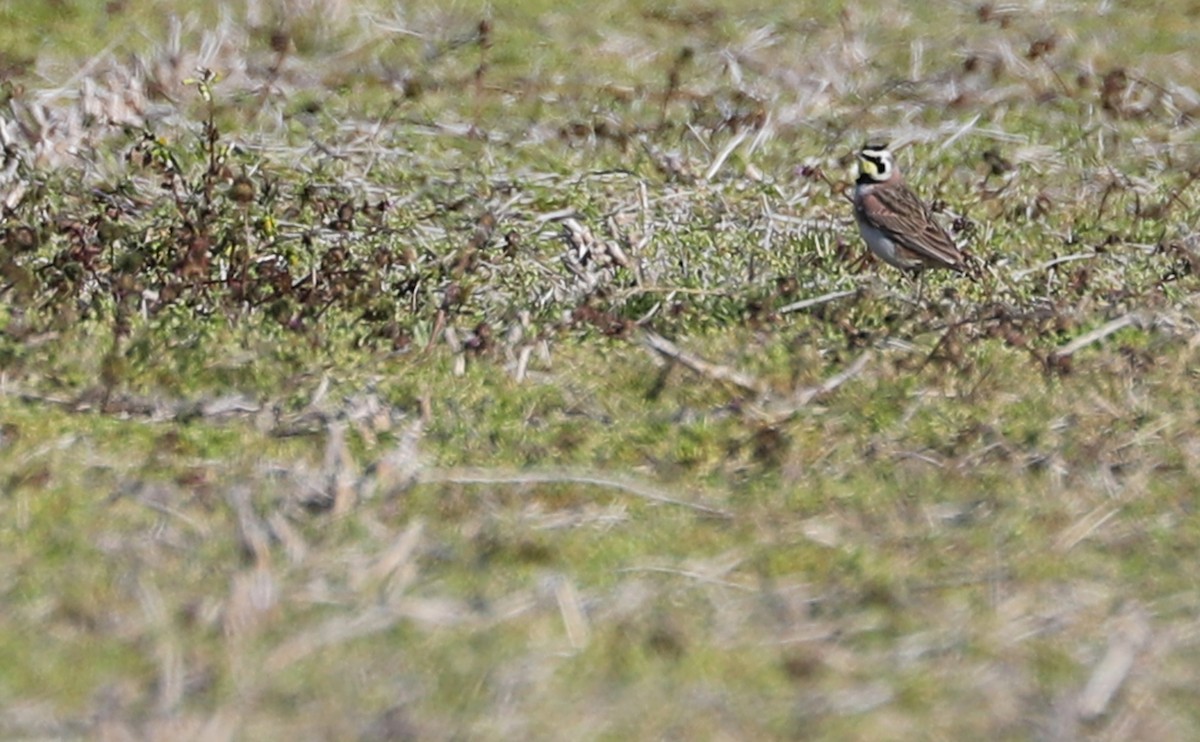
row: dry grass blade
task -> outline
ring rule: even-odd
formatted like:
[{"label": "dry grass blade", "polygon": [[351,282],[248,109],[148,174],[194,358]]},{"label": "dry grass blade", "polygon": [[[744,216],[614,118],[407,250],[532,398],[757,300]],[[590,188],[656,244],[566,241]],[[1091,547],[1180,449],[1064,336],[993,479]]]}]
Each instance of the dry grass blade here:
[{"label": "dry grass blade", "polygon": [[566,575],[558,575],[553,578],[554,595],[561,615],[568,639],[573,650],[581,650],[586,646],[589,638],[590,631],[588,622],[579,593],[571,580]]},{"label": "dry grass blade", "polygon": [[698,582],[749,593],[757,592],[759,588],[736,583],[693,570],[654,566],[630,567],[619,570],[623,573],[656,573],[673,575],[683,577]]},{"label": "dry grass blade", "polygon": [[769,424],[776,425],[785,422],[814,401],[830,393],[860,374],[874,355],[873,351],[865,351],[843,370],[831,376],[820,384],[797,392],[789,399],[769,406],[766,410],[757,410],[752,407],[747,409],[756,419]]},{"label": "dry grass blade", "polygon": [[405,490],[415,482],[422,466],[420,454],[420,443],[424,428],[422,420],[418,417],[404,429],[395,445],[366,470],[358,483],[359,496],[365,498],[373,496],[391,497]]},{"label": "dry grass blade", "polygon": [[405,590],[416,577],[416,567],[413,557],[420,542],[424,527],[423,521],[417,520],[412,522],[387,550],[379,558],[369,569],[367,576],[367,583],[385,586],[389,595],[396,595]]},{"label": "dry grass blade", "polygon": [[326,479],[329,496],[332,503],[332,510],[335,515],[344,515],[357,503],[357,492],[355,486],[354,463],[346,439],[346,425],[339,421],[329,423],[327,430],[327,439],[324,457],[323,474]]},{"label": "dry grass blade", "polygon": [[1085,347],[1101,341],[1121,330],[1132,326],[1141,327],[1145,326],[1146,320],[1140,312],[1130,312],[1106,323],[1085,334],[1078,337],[1060,347],[1051,354],[1051,360],[1067,358]]},{"label": "dry grass blade", "polygon": [[1140,605],[1135,604],[1126,608],[1114,622],[1105,656],[1095,668],[1078,700],[1077,709],[1079,717],[1084,722],[1096,721],[1107,712],[1133,667],[1137,656],[1151,638],[1151,629],[1148,615]]},{"label": "dry grass blade", "polygon": [[337,617],[329,620],[314,629],[294,634],[268,656],[264,666],[268,672],[280,672],[318,651],[324,648],[375,634],[389,629],[405,618],[404,614],[388,607],[372,607],[350,617]]},{"label": "dry grass blade", "polygon": [[268,515],[267,522],[271,535],[279,542],[292,565],[298,565],[304,562],[309,552],[309,548],[301,534],[292,525],[284,514],[277,510]]},{"label": "dry grass blade", "polygon": [[799,301],[787,305],[777,310],[781,314],[786,314],[801,311],[816,306],[852,296],[857,294],[858,290],[845,290],[841,291],[831,292],[823,295]]},{"label": "dry grass blade", "polygon": [[720,170],[729,157],[745,140],[749,134],[749,130],[742,130],[737,133],[720,151],[702,177],[702,181],[710,181]]},{"label": "dry grass blade", "polygon": [[368,637],[390,629],[402,621],[409,620],[434,626],[456,625],[475,614],[466,606],[456,601],[411,598],[406,597],[391,604],[365,607],[353,615],[334,617],[312,629],[294,634],[269,654],[264,665],[268,673],[279,672],[325,648]]},{"label": "dry grass blade", "polygon": [[596,473],[565,471],[533,471],[525,472],[463,468],[459,469],[432,469],[422,472],[418,480],[425,484],[447,483],[480,485],[495,484],[518,485],[545,484],[578,484],[620,491],[652,502],[686,508],[706,515],[726,519],[733,518],[732,514],[720,508],[689,501],[669,495],[647,484],[633,480]]},{"label": "dry grass blade", "polygon": [[846,369],[832,376],[820,385],[803,391],[795,396],[796,403],[800,405],[806,405],[812,401],[836,389],[846,382],[852,379],[861,373],[873,356],[872,351],[866,351],[858,356]]},{"label": "dry grass blade", "polygon": [[156,636],[156,652],[159,669],[157,681],[157,691],[156,706],[160,713],[169,714],[178,710],[183,702],[184,692],[185,661],[183,652],[177,639],[172,636],[170,622],[161,593],[155,585],[146,577],[138,581],[138,596],[147,622],[152,626]]},{"label": "dry grass blade", "polygon": [[727,367],[711,363],[694,354],[683,350],[667,339],[650,331],[645,331],[643,337],[647,347],[666,358],[681,365],[700,375],[719,382],[730,384],[744,391],[762,396],[767,390],[766,386],[759,380],[751,376]]},{"label": "dry grass blade", "polygon": [[251,503],[250,489],[244,486],[236,486],[231,488],[227,494],[227,500],[233,510],[237,520],[242,547],[256,565],[265,565],[270,563],[270,538],[268,529],[256,513]]},{"label": "dry grass blade", "polygon": [[280,588],[275,577],[267,566],[256,566],[234,575],[231,586],[229,598],[225,607],[223,618],[223,631],[228,638],[245,641],[257,635],[265,625],[268,618],[278,605]]},{"label": "dry grass blade", "polygon": [[1093,259],[1097,257],[1098,253],[1081,253],[1057,257],[1027,269],[1013,272],[1011,276],[1013,280],[1020,280],[1028,276],[1043,272],[1062,264],[1079,261]]},{"label": "dry grass blade", "polygon": [[1121,512],[1121,508],[1113,508],[1106,506],[1101,506],[1090,512],[1077,522],[1071,525],[1055,542],[1055,550],[1066,553],[1088,538]]}]

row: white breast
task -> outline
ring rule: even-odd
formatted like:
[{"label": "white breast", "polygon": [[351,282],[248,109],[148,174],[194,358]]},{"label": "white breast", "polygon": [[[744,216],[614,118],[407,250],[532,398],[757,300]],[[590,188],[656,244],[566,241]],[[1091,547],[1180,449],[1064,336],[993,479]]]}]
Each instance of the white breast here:
[{"label": "white breast", "polygon": [[898,252],[896,244],[886,232],[874,226],[864,218],[861,206],[861,197],[860,193],[862,186],[856,186],[854,199],[855,207],[855,217],[861,234],[871,252],[879,258],[892,266],[902,269],[910,269],[923,266],[919,259],[904,259]]}]

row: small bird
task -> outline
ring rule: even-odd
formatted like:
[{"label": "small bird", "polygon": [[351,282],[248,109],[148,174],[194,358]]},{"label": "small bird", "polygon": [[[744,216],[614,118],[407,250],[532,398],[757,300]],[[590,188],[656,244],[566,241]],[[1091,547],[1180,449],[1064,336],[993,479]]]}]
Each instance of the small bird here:
[{"label": "small bird", "polygon": [[856,220],[861,234],[872,253],[887,263],[907,272],[920,273],[928,268],[944,268],[960,272],[965,270],[964,257],[954,241],[934,219],[925,203],[908,187],[896,166],[894,157],[887,144],[869,143],[862,147],[858,158],[859,174],[854,190],[853,201]]}]

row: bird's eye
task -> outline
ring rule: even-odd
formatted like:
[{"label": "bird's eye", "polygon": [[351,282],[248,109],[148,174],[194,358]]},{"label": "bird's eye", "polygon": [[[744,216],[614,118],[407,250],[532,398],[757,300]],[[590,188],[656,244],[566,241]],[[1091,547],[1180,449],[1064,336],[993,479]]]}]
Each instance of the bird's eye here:
[{"label": "bird's eye", "polygon": [[886,155],[873,152],[863,152],[860,156],[859,162],[861,171],[865,174],[876,179],[881,179],[887,176],[890,168],[890,164]]}]

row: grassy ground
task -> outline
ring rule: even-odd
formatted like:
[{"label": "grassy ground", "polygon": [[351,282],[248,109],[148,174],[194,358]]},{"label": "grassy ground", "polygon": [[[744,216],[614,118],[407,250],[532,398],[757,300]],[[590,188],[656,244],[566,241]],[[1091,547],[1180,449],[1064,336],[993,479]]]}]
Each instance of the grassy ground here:
[{"label": "grassy ground", "polygon": [[[131,1],[0,5],[4,44],[0,356],[0,732],[4,737],[200,739],[753,739],[1191,739],[1200,733],[1196,494],[1200,489],[1196,222],[1200,213],[1194,8],[1183,1],[1141,10],[1053,3],[962,5],[933,12],[870,1],[837,12],[805,2],[375,3],[330,0],[209,6]],[[865,264],[846,198],[857,144],[883,134],[900,144],[901,166],[975,258],[978,280],[930,275],[920,304],[913,285],[887,265]]]}]

